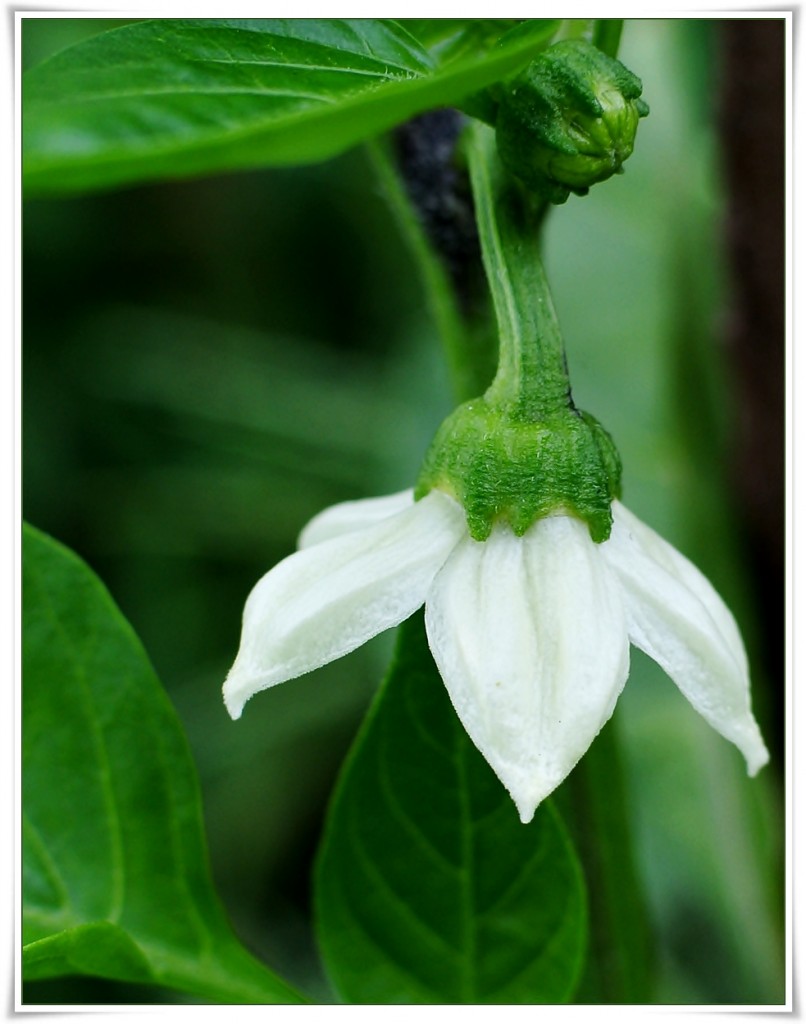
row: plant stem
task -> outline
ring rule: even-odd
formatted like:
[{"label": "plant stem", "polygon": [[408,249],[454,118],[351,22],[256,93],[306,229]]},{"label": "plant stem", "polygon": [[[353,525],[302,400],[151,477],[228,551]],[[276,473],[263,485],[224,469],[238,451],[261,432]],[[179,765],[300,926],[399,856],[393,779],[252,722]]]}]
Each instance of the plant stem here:
[{"label": "plant stem", "polygon": [[618,52],[623,26],[623,19],[596,19],[592,43],[609,56],[615,58]]},{"label": "plant stem", "polygon": [[539,232],[545,208],[533,200],[503,168],[498,159],[494,133],[478,123],[469,131],[467,149],[483,258],[492,293],[499,331],[499,369],[486,397],[492,403],[505,407],[512,418],[523,420],[542,420],[571,405],[570,390],[564,344],[539,252]]}]

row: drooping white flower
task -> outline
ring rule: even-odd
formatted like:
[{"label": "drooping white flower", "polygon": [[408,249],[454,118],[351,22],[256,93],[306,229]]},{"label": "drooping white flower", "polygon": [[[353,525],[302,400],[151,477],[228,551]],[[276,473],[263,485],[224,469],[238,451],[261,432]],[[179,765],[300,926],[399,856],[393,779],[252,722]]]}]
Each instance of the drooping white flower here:
[{"label": "drooping white flower", "polygon": [[316,516],[301,533],[299,549],[260,579],[246,603],[240,650],[224,686],[225,703],[233,718],[239,717],[247,700],[259,691],[312,670],[351,651],[385,629],[397,625],[425,603],[428,642],[453,704],[468,734],[509,791],[524,822],[530,821],[538,804],[566,778],[610,716],[628,675],[630,642],[655,659],[709,724],[741,750],[752,776],[769,760],[751,709],[749,675],[743,643],[733,617],[710,583],[689,561],[617,501],[612,502],[613,526],[608,541],[593,543],[586,523],[569,514],[541,517],[519,538],[506,523],[497,523],[485,542],[470,537],[462,505],[438,489],[414,503],[412,492],[337,505]]}]

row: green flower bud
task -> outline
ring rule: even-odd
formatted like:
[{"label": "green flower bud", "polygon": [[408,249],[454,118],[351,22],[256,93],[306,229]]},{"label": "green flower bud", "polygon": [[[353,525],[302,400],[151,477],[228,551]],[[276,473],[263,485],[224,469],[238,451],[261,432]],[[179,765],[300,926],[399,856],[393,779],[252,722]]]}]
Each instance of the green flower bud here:
[{"label": "green flower bud", "polygon": [[642,82],[625,66],[585,41],[562,41],[548,48],[503,89],[497,114],[496,137],[501,160],[510,171],[546,199],[557,204],[565,202],[571,192],[584,196],[592,185],[622,171],[622,165],[632,152],[638,123],[650,110],[641,98]]},{"label": "green flower bud", "polygon": [[418,499],[436,487],[452,496],[464,506],[470,535],[478,541],[487,539],[496,520],[506,522],[519,537],[537,520],[556,513],[575,515],[587,523],[592,538],[596,543],[608,539],[612,522],[611,503],[620,493],[621,463],[610,436],[593,417],[576,409],[571,402],[540,420],[518,418],[485,396],[463,404],[442,424],[426,456],[415,493]]}]

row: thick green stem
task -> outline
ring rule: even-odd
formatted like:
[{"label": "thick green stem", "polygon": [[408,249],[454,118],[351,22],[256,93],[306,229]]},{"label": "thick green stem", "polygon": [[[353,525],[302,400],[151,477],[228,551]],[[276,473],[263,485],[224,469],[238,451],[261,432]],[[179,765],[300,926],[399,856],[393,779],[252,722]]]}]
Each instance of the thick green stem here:
[{"label": "thick green stem", "polygon": [[539,231],[544,211],[503,168],[497,156],[494,133],[478,123],[469,131],[467,148],[483,257],[492,294],[499,329],[499,364],[496,376],[486,396],[489,402],[504,409],[512,419],[524,421],[543,420],[571,405],[570,389],[563,341],[539,252]]},{"label": "thick green stem", "polygon": [[623,26],[623,19],[596,19],[592,42],[599,49],[609,56],[615,58],[618,52]]}]

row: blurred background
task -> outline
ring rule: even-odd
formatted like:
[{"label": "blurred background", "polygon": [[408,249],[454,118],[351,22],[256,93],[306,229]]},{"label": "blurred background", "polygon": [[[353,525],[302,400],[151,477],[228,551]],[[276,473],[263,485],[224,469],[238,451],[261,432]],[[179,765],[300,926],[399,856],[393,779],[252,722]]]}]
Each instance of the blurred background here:
[{"label": "blurred background", "polygon": [[[332,999],[320,972],[310,925],[309,870],[335,776],[388,660],[392,637],[386,634],[343,660],[255,699],[237,724],[225,714],[219,690],[237,649],[243,601],[258,577],[293,549],[298,531],[323,505],[409,487],[432,434],[451,407],[450,382],[415,268],[361,149],[324,165],[133,188],[88,197],[29,202],[24,206],[23,509],[26,519],[76,550],[100,575],[142,639],[187,731],[199,771],[214,876],[238,933],[258,955],[320,1000]],[[576,403],[598,417],[614,436],[624,461],[624,503],[698,563],[734,609],[750,651],[757,714],[774,762],[750,782],[738,752],[706,727],[656,665],[634,651],[632,676],[616,713],[629,775],[638,854],[659,947],[659,1003],[774,1003],[783,1001],[784,541],[783,484],[783,22],[628,21],[619,57],[642,78],[651,116],[643,122],[625,174],[551,212],[545,258],[566,340]],[[23,21],[24,67],[121,20],[43,18]],[[178,998],[87,979],[31,984],[28,1002],[134,1002]]]}]

